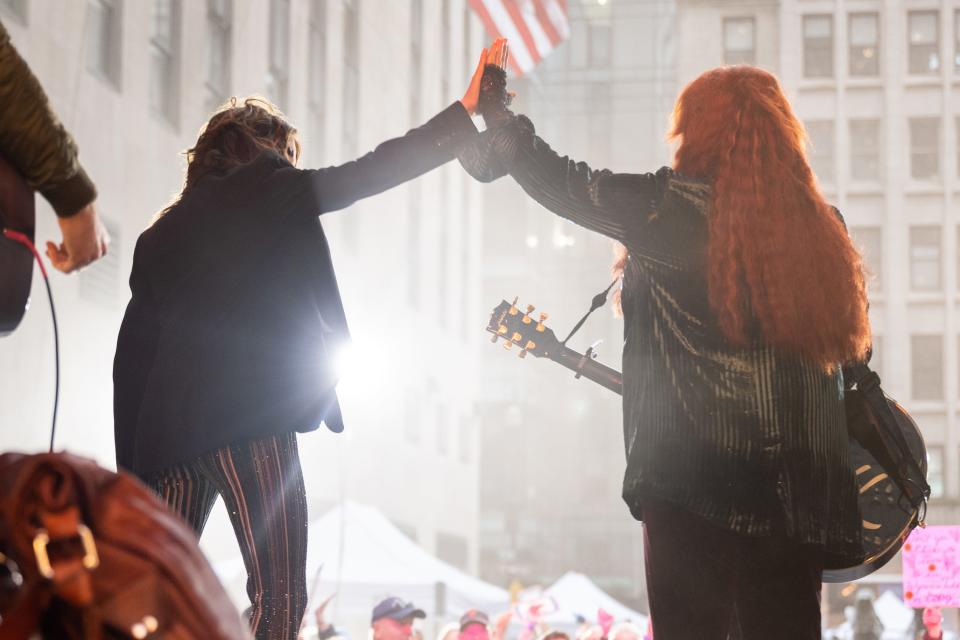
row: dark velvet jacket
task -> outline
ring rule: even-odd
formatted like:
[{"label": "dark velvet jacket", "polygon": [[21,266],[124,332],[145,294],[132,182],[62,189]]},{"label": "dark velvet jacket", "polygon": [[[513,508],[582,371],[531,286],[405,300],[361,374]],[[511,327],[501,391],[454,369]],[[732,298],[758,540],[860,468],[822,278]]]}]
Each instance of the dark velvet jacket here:
[{"label": "dark velvet jacket", "polygon": [[461,152],[460,163],[476,178],[486,182],[508,174],[534,199],[554,213],[625,244],[629,253],[623,281],[624,340],[623,357],[623,428],[626,458],[623,496],[634,516],[641,520],[644,502],[660,501],[688,510],[723,528],[746,535],[785,534],[798,542],[818,545],[847,559],[860,554],[860,521],[855,480],[847,460],[847,440],[842,374],[830,375],[807,362],[756,341],[750,349],[733,348],[724,338],[708,302],[706,276],[707,226],[710,187],[666,168],[648,174],[619,174],[592,168],[556,153],[537,135],[529,119],[502,111],[488,121],[489,128]]},{"label": "dark velvet jacket", "polygon": [[477,132],[464,107],[458,102],[402,137],[387,141],[356,161],[320,170],[298,170],[274,152],[265,152],[254,161],[226,173],[203,177],[178,203],[138,238],[130,281],[132,295],[119,334],[114,366],[114,405],[117,464],[145,478],[162,469],[238,441],[294,431],[314,431],[323,420],[335,432],[342,428],[330,358],[348,338],[348,327],[319,214],[336,210],[416,177],[454,158],[459,147]]}]

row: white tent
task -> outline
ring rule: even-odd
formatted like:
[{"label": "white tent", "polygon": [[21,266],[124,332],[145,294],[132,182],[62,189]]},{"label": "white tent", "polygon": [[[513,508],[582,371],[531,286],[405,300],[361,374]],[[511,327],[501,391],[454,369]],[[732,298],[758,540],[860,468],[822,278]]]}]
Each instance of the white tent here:
[{"label": "white tent", "polygon": [[[308,588],[317,587],[311,598],[314,606],[321,598],[336,592],[336,596],[327,609],[327,617],[340,629],[346,629],[351,638],[364,638],[373,606],[384,598],[393,595],[407,599],[426,612],[427,638],[445,621],[458,618],[468,608],[477,608],[492,612],[504,610],[509,606],[509,592],[484,582],[432,556],[402,533],[376,508],[345,501],[342,508],[337,506],[309,524],[308,535],[307,572]],[[245,574],[241,560],[237,559],[215,567],[235,598],[242,603],[247,599],[242,597]]]},{"label": "white tent", "polygon": [[646,628],[647,616],[631,609],[617,601],[591,581],[587,576],[576,572],[568,572],[544,591],[544,595],[556,603],[556,611],[546,616],[545,621],[553,625],[574,623],[577,615],[582,616],[589,621],[596,622],[599,608],[614,617],[615,623],[630,621],[642,630]]},{"label": "white tent", "polygon": [[507,591],[484,582],[432,556],[403,534],[378,509],[346,501],[342,508],[336,507],[311,523],[309,528],[307,569],[308,581],[312,581],[321,565],[319,589],[322,593],[338,592],[336,603],[341,612],[345,610],[362,612],[368,615],[375,604],[387,595],[396,595],[410,600],[429,615],[458,616],[465,610],[473,607],[492,611],[506,608],[510,599]]}]

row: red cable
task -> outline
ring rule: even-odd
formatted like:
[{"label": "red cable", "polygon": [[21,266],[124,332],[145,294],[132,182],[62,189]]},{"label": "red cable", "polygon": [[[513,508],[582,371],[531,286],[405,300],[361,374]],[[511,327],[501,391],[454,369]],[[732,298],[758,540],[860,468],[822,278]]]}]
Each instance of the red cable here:
[{"label": "red cable", "polygon": [[48,277],[45,267],[35,246],[28,236],[21,232],[9,229],[4,229],[3,233],[6,237],[23,245],[29,250],[31,251],[37,262],[44,278],[47,279]]}]

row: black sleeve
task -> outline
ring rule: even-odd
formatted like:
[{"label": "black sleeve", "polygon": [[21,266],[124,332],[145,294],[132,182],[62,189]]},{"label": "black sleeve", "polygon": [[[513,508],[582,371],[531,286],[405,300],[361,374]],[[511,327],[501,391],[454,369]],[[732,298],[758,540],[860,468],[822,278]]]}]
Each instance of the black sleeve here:
[{"label": "black sleeve", "polygon": [[537,136],[530,120],[523,115],[510,117],[479,135],[459,153],[460,162],[471,175],[482,181],[488,181],[509,173],[529,196],[551,211],[584,227],[622,242],[635,235],[658,204],[665,189],[670,170],[665,168],[656,173],[628,174],[594,169],[586,164],[558,154],[542,139]]},{"label": "black sleeve", "polygon": [[143,266],[142,235],[136,246],[130,282],[132,297],[127,307],[119,332],[113,372],[114,388],[114,426],[116,459],[118,469],[132,470],[134,462],[134,447],[138,415],[156,351],[158,332],[156,313]]},{"label": "black sleeve", "polygon": [[450,106],[423,125],[410,131],[403,136],[382,143],[373,151],[353,161],[337,166],[305,171],[318,200],[321,213],[342,209],[361,199],[380,193],[419,176],[453,159],[461,147],[478,133],[464,106],[458,101]]}]

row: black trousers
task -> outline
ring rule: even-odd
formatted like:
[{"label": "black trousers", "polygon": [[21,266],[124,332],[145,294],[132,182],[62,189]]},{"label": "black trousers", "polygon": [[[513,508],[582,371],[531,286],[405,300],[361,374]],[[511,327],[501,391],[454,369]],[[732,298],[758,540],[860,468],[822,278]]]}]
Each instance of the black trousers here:
[{"label": "black trousers", "polygon": [[820,552],[815,548],[795,543],[783,536],[747,537],[717,527],[695,515],[663,504],[645,504],[643,508],[647,588],[655,640],[725,640],[729,637],[744,640],[821,640],[820,595],[823,563]]},{"label": "black trousers", "polygon": [[238,443],[164,470],[156,475],[149,484],[172,509],[187,521],[198,534],[202,532],[218,494],[224,499],[248,574],[247,591],[252,604],[247,615],[256,640],[296,640],[307,601],[306,573],[307,504],[295,433],[291,433]]}]

